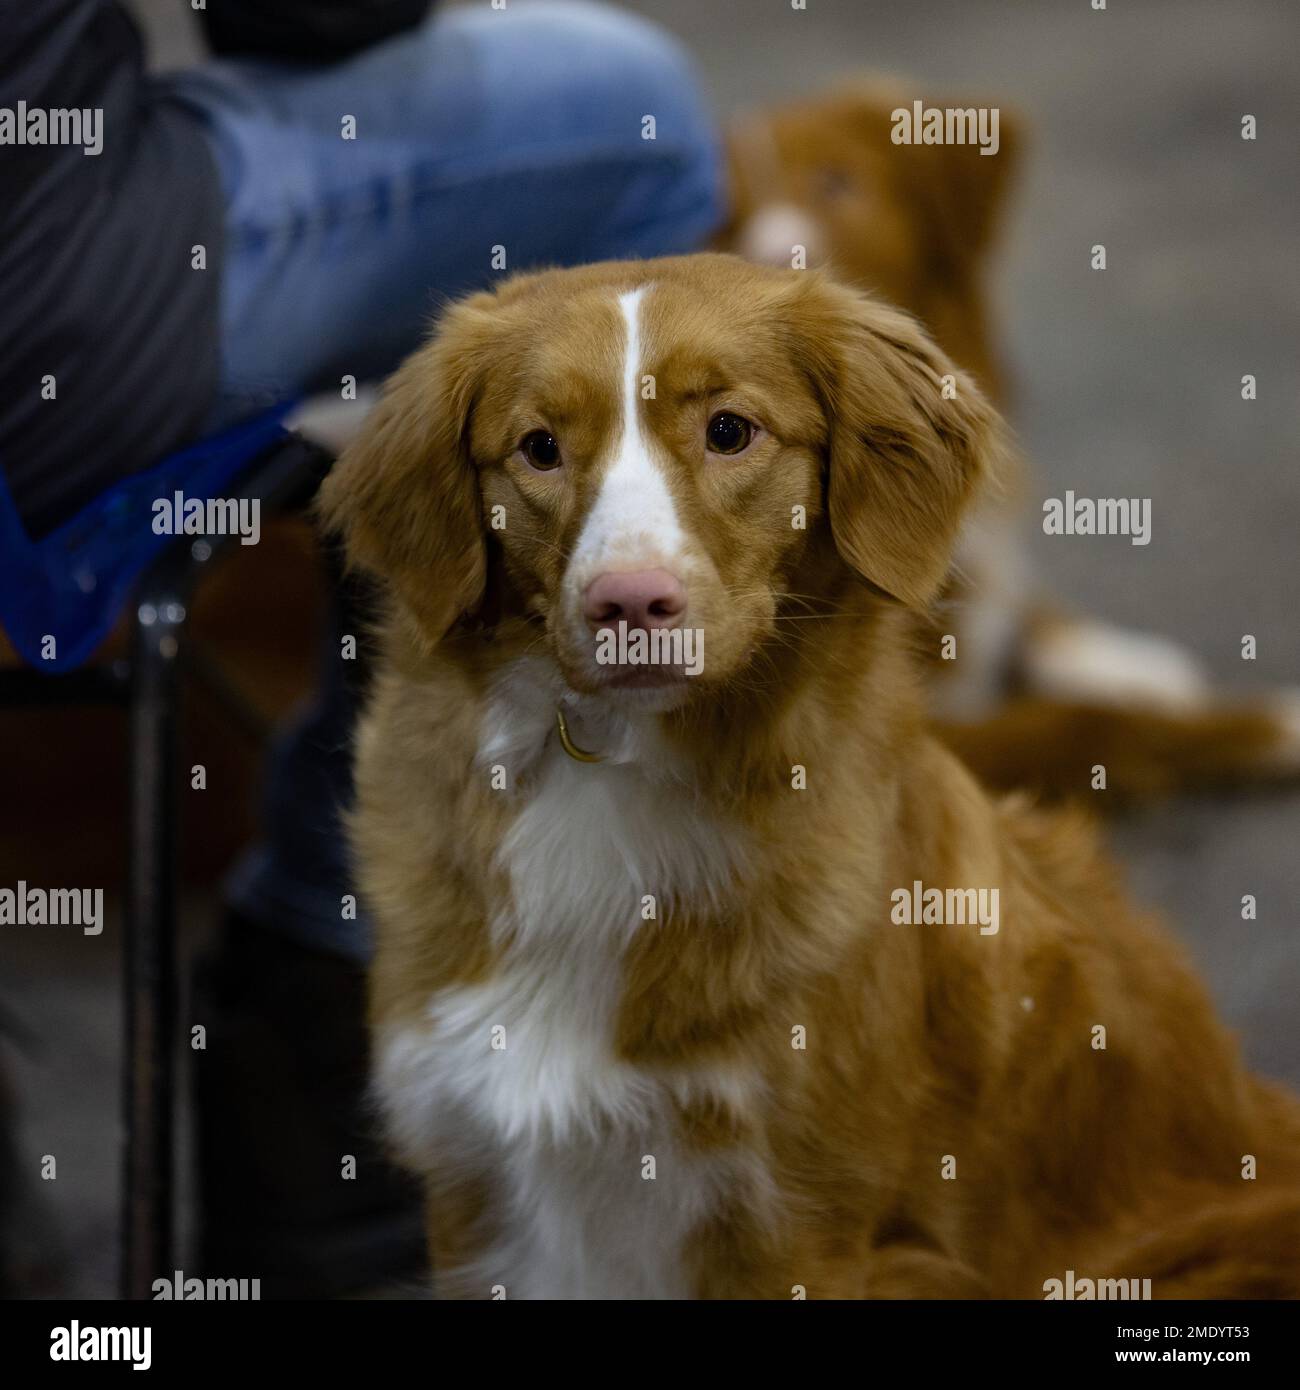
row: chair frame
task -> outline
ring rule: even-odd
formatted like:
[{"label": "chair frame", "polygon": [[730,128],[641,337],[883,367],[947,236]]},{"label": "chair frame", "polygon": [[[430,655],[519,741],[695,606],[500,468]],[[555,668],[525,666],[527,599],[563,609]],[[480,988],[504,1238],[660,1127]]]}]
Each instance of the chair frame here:
[{"label": "chair frame", "polygon": [[[121,1190],[120,1297],[148,1300],[157,1277],[170,1277],[173,1267],[176,1032],[178,787],[181,734],[180,698],[188,645],[191,599],[206,572],[238,537],[207,535],[185,537],[165,549],[142,574],[133,591],[128,657],[104,665],[52,676],[24,668],[0,672],[0,706],[115,704],[127,709],[129,746],[127,875],[123,914],[125,1018],[122,1065],[122,1097],[125,1137]],[[233,499],[259,499],[265,513],[276,515],[300,509],[309,502],[333,460],[327,449],[291,433],[259,454],[224,493]]]}]

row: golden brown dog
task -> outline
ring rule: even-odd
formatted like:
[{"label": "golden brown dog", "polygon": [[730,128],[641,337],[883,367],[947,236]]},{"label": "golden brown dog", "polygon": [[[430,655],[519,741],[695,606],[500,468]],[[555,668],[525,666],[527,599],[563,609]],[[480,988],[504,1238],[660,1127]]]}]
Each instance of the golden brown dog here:
[{"label": "golden brown dog", "polygon": [[944,581],[960,519],[1006,456],[996,413],[908,317],[824,277],[702,256],[527,275],[461,302],[390,383],[368,431],[326,482],[323,516],[390,594],[374,687],[359,732],[353,838],[364,899],[378,926],[371,1002],[378,1092],[397,1151],[427,1182],[430,1241],[440,1292],[483,1297],[1045,1297],[1067,1280],[1149,1280],[1154,1296],[1300,1296],[1300,1113],[1290,1097],[1249,1076],[1174,943],[1128,904],[1083,824],[992,799],[924,728],[913,662],[918,621]]}]

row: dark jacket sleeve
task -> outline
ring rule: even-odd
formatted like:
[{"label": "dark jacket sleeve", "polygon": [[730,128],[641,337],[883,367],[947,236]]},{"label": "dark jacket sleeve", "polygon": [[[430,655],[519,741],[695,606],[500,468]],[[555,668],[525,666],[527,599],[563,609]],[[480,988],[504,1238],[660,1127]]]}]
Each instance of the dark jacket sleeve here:
[{"label": "dark jacket sleeve", "polygon": [[419,25],[431,7],[432,0],[209,0],[205,9],[200,12],[211,48],[219,55],[271,55],[320,61],[343,58],[374,43]]},{"label": "dark jacket sleeve", "polygon": [[[60,109],[81,116],[82,143],[0,143],[0,469],[29,536],[40,537],[126,475],[145,468],[200,434],[218,388],[219,285],[225,213],[218,170],[199,118],[146,79],[141,38],[123,6],[110,0],[0,0],[0,114]],[[206,247],[206,271],[195,268],[193,247]],[[43,400],[42,385],[48,376],[54,396]]]}]

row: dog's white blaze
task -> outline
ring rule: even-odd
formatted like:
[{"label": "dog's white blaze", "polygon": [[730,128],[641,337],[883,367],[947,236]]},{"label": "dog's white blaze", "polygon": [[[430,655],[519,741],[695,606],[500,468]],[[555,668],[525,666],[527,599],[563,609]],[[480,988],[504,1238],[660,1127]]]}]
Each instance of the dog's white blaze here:
[{"label": "dog's white blaze", "polygon": [[640,424],[641,350],[640,312],[645,286],[619,296],[618,303],[626,325],[622,379],[622,421],[610,464],[600,482],[600,489],[577,540],[570,566],[570,585],[579,593],[601,573],[663,567],[671,571],[679,566],[687,542],[667,478],[655,460]]},{"label": "dog's white blaze", "polygon": [[820,223],[810,212],[788,203],[769,203],[759,208],[742,224],[737,235],[737,252],[745,258],[763,264],[787,268],[792,267],[797,247],[802,247],[809,262],[820,260],[823,248],[824,232]]},{"label": "dog's white blaze", "polygon": [[[429,1001],[424,1022],[394,1030],[379,1041],[378,1091],[391,1136],[414,1165],[459,1164],[497,1176],[500,1226],[492,1246],[472,1266],[445,1273],[454,1291],[484,1295],[497,1283],[512,1297],[688,1297],[680,1253],[690,1230],[716,1206],[719,1192],[737,1181],[759,1193],[766,1178],[749,1151],[685,1155],[675,1140],[675,1102],[712,1096],[744,1109],[755,1100],[755,1075],[734,1065],[649,1071],[626,1064],[613,1053],[612,1030],[623,986],[622,952],[636,930],[657,930],[656,920],[642,921],[642,896],[654,894],[660,919],[673,901],[722,903],[743,875],[749,852],[743,833],[704,815],[653,733],[654,720],[604,716],[629,725],[620,733],[604,728],[620,759],[597,765],[577,764],[551,738],[555,698],[546,664],[534,658],[505,673],[490,701],[480,737],[479,765],[506,760],[524,784],[517,818],[501,845],[500,862],[511,887],[491,926],[507,945],[500,971],[482,985],[444,990]],[[655,1159],[655,1178],[642,1176],[646,1157]],[[596,702],[577,716],[599,717]]]}]

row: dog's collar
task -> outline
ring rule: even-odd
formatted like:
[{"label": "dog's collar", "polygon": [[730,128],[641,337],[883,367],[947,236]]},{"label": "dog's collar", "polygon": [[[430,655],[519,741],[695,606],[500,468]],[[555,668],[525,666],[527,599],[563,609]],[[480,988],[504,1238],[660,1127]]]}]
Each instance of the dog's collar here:
[{"label": "dog's collar", "polygon": [[587,751],[575,744],[570,734],[563,710],[557,706],[556,711],[556,725],[561,746],[570,757],[580,762],[587,763],[598,763],[604,761],[606,755]]}]

